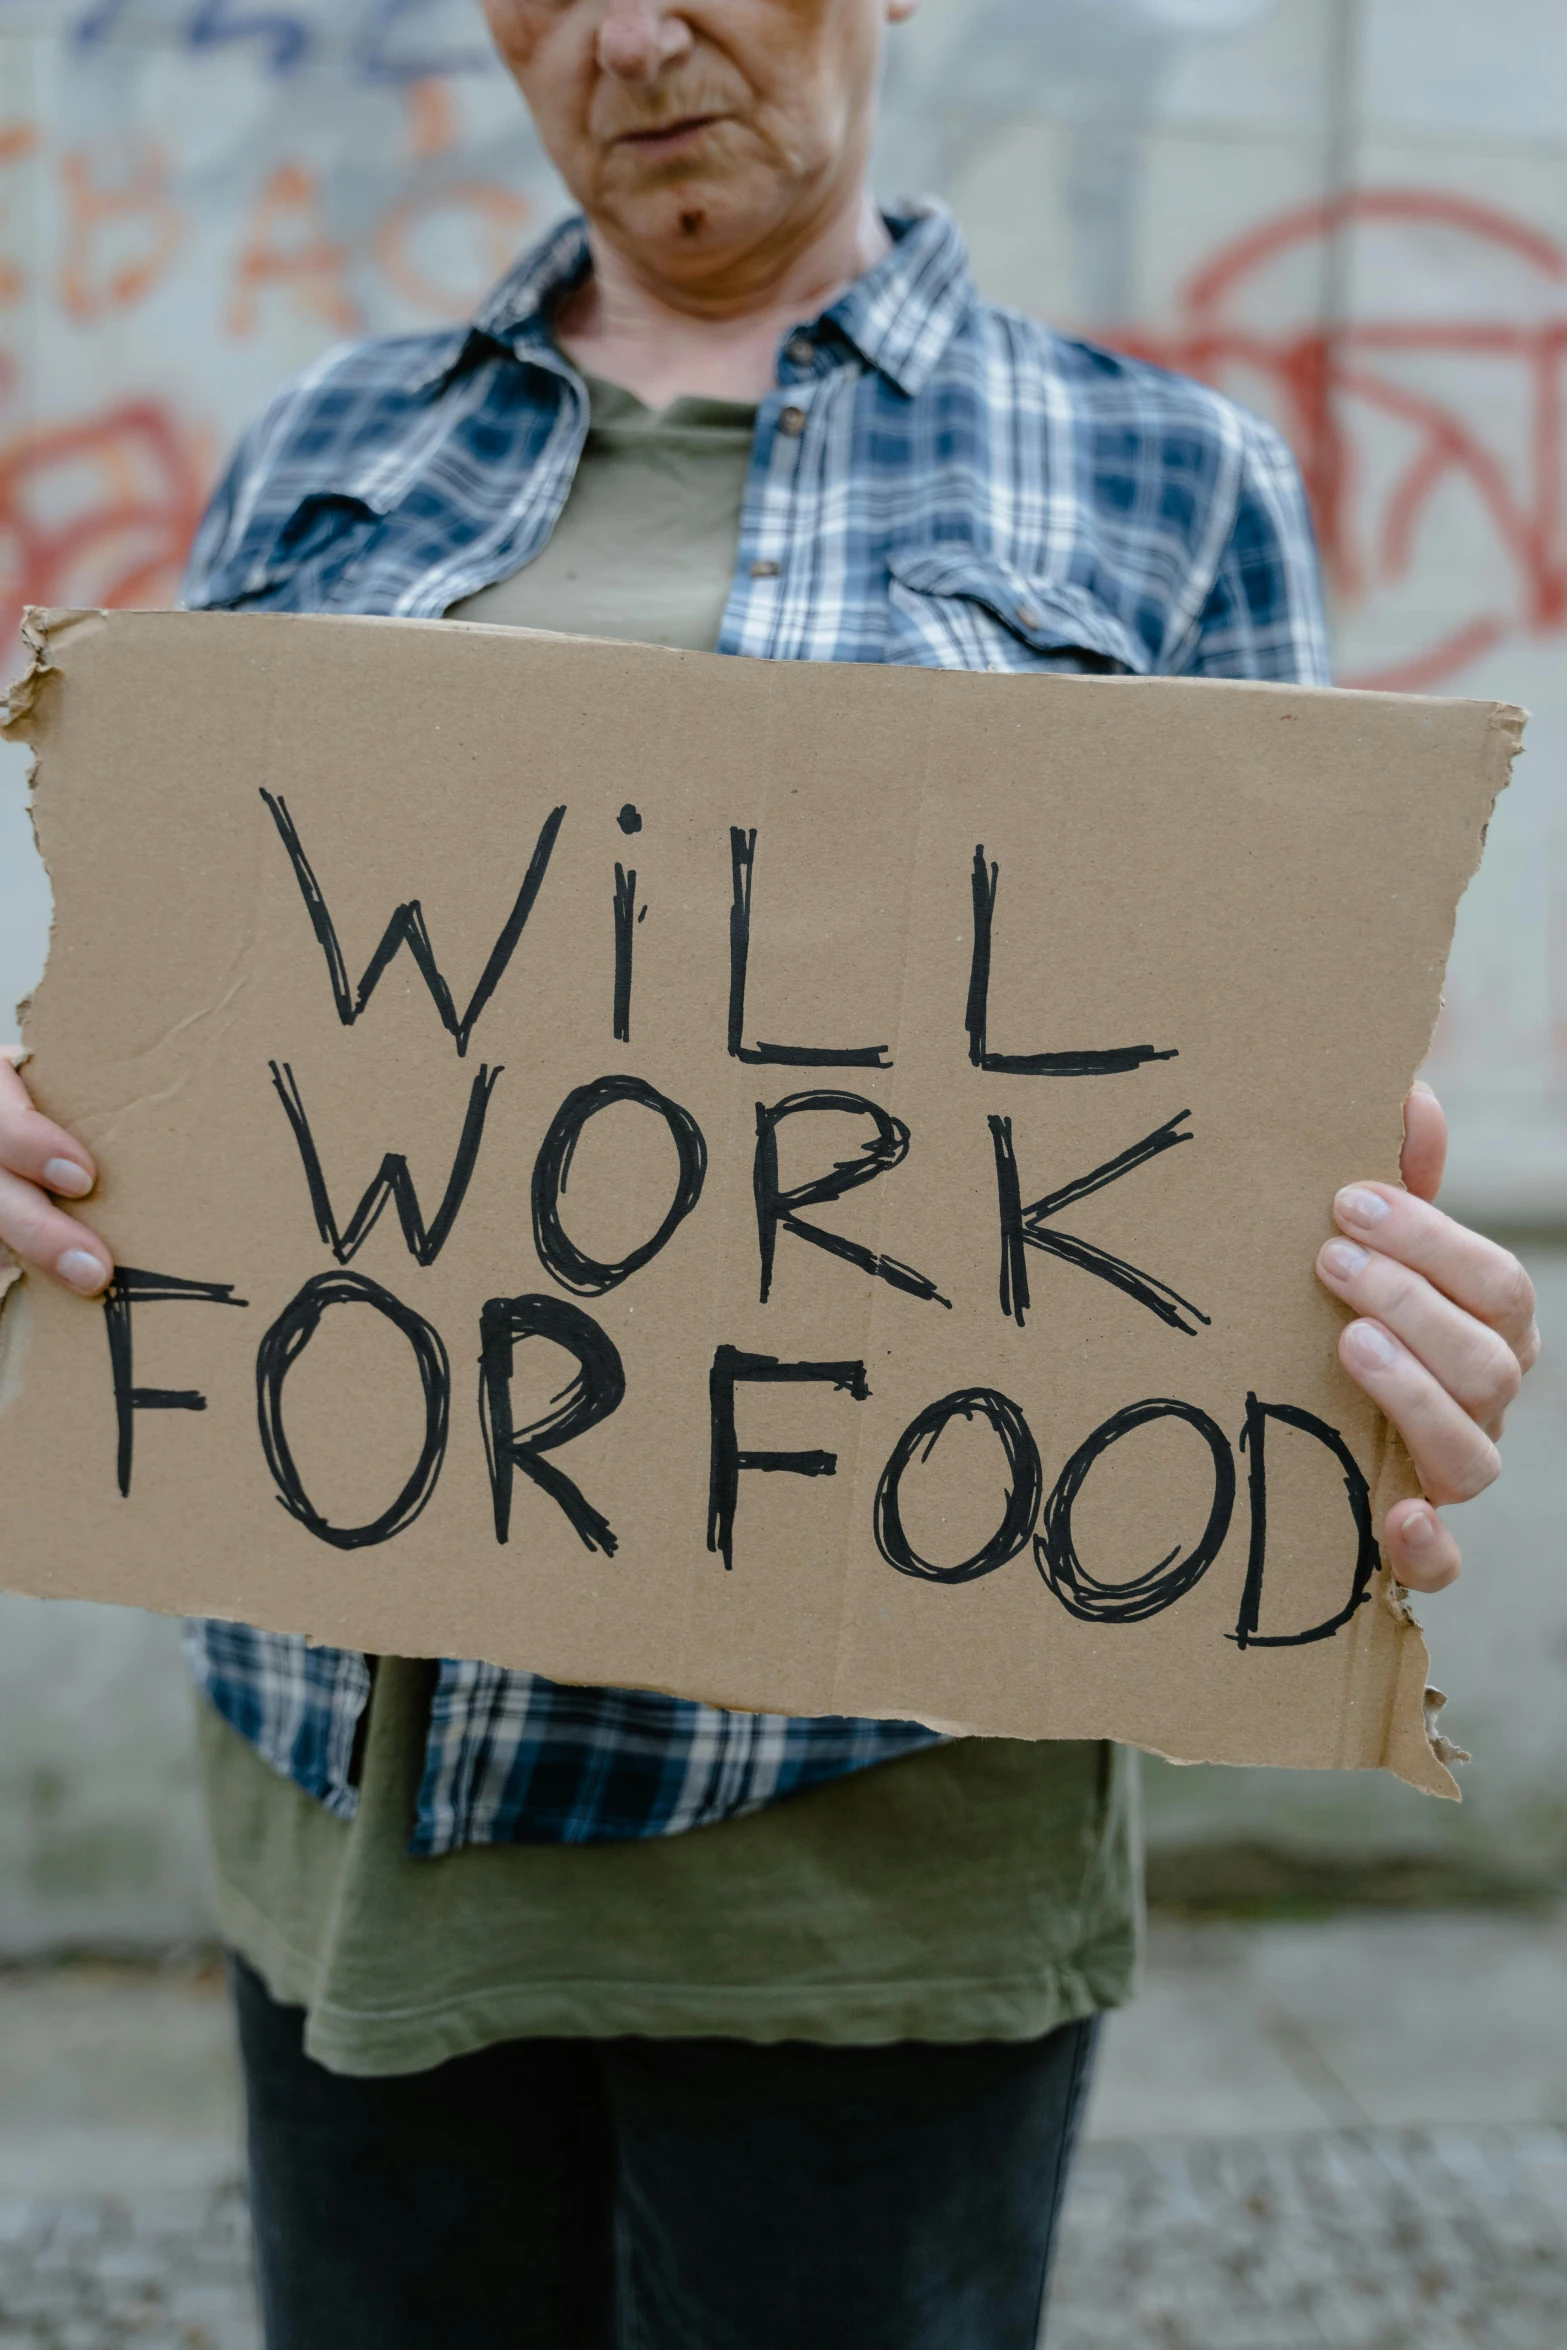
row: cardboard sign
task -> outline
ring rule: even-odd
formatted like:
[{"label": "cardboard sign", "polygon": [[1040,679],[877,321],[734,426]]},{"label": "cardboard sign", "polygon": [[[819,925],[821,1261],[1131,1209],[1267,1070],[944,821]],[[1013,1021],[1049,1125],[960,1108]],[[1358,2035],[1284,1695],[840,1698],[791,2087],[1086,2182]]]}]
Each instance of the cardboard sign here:
[{"label": "cardboard sign", "polygon": [[1400,1445],[1335,1360],[1341,1314],[1312,1271],[1339,1183],[1398,1174],[1401,1100],[1428,1044],[1454,912],[1518,738],[1518,713],[1483,704],[1249,686],[759,663],[438,623],[128,613],[41,616],[12,723],[37,749],[36,817],[58,904],[48,973],[26,1026],[39,1103],[91,1143],[104,1173],[91,1211],[123,1268],[106,1306],[18,1280],[0,1322],[1,1575],[11,1588],[227,1616],[375,1652],[449,1654],[776,1712],[898,1715],[975,1733],[1116,1738],[1182,1758],[1387,1768],[1450,1791],[1423,1727],[1424,1645],[1379,1563],[1374,1526],[1414,1481]]}]

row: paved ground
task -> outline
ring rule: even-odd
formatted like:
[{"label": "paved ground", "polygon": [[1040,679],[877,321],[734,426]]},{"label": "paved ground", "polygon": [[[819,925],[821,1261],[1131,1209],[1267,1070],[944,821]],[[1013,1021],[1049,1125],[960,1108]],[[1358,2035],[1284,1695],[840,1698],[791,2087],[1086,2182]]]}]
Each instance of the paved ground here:
[{"label": "paved ground", "polygon": [[1560,2350],[1567,2341],[1567,2133],[1558,2127],[1337,2133],[1090,2145],[1070,2201],[1047,2340],[1049,2350]]},{"label": "paved ground", "polygon": [[[1387,1917],[1294,1926],[1166,1928],[1156,1932],[1145,1999],[1111,2027],[1090,2133],[1067,2213],[1048,2350],[1564,2350],[1567,2322],[1567,1921]],[[236,2159],[236,2100],[221,1985],[211,1971],[75,1969],[0,1975],[0,2350],[257,2350]]]},{"label": "paved ground", "polygon": [[131,2198],[49,2196],[0,2205],[0,2350],[218,2350],[260,2350],[249,2271],[246,2217],[240,2193],[234,2187],[141,2194]]}]

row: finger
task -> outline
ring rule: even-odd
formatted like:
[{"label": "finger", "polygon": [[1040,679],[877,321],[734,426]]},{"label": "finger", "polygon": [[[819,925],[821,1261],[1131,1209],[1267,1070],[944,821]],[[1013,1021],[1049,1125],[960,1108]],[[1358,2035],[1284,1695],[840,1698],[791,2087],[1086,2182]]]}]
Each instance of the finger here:
[{"label": "finger", "polygon": [[1349,1237],[1423,1274],[1436,1289],[1505,1337],[1528,1368],[1533,1356],[1524,1357],[1532,1335],[1536,1353],[1534,1288],[1518,1259],[1497,1243],[1458,1223],[1433,1206],[1390,1185],[1366,1181],[1342,1189],[1334,1199],[1334,1218]]},{"label": "finger", "polygon": [[1340,1335],[1339,1356],[1345,1368],[1399,1430],[1410,1453],[1426,1497],[1440,1504],[1470,1499],[1493,1482],[1501,1467],[1495,1444],[1414,1355],[1377,1320],[1363,1319],[1350,1323]]},{"label": "finger", "polygon": [[40,1188],[0,1168],[0,1241],[27,1263],[52,1274],[81,1295],[93,1295],[104,1289],[112,1274],[112,1258],[104,1243],[89,1229],[57,1208]]},{"label": "finger", "polygon": [[1427,1500],[1416,1497],[1397,1503],[1388,1511],[1381,1537],[1395,1576],[1410,1589],[1426,1593],[1441,1590],[1457,1578],[1462,1563],[1459,1545],[1448,1527]]},{"label": "finger", "polygon": [[1423,1081],[1417,1080],[1403,1107],[1404,1133],[1400,1164],[1401,1177],[1408,1191],[1425,1201],[1435,1200],[1444,1172],[1448,1139],[1447,1120],[1435,1093]]},{"label": "finger", "polygon": [[1524,1374],[1516,1353],[1499,1333],[1463,1310],[1419,1274],[1396,1260],[1342,1237],[1325,1243],[1318,1256],[1318,1272],[1326,1287],[1358,1313],[1372,1317],[1389,1329],[1482,1427],[1498,1420],[1518,1394]]},{"label": "finger", "polygon": [[67,1131],[37,1111],[8,1051],[0,1054],[0,1166],[59,1195],[72,1198],[85,1197],[92,1189],[97,1175],[91,1154]]}]

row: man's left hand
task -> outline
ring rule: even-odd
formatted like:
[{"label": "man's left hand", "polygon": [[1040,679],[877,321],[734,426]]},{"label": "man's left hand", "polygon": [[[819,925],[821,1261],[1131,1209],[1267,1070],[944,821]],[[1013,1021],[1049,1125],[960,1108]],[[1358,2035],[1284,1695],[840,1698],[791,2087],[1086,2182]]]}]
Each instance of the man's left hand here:
[{"label": "man's left hand", "polygon": [[1447,1148],[1446,1120],[1434,1095],[1422,1085],[1406,1101],[1401,1172],[1406,1189],[1366,1180],[1338,1192],[1333,1211],[1342,1236],[1324,1243],[1317,1260],[1318,1278],[1357,1315],[1340,1334],[1339,1355],[1346,1370],[1399,1429],[1421,1480],[1422,1494],[1393,1504],[1381,1531],[1384,1548],[1400,1581],[1427,1593],[1451,1583],[1461,1568],[1460,1547],[1433,1505],[1472,1499],[1501,1471],[1497,1445],[1505,1414],[1540,1351],[1533,1285],[1517,1257],[1434,1208]]}]

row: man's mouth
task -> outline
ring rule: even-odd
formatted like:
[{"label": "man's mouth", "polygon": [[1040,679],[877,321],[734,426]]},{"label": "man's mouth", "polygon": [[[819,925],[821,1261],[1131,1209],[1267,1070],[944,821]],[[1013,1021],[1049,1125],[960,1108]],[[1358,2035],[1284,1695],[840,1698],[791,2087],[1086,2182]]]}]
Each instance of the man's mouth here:
[{"label": "man's mouth", "polygon": [[615,143],[634,146],[644,153],[659,155],[675,152],[685,144],[694,141],[702,132],[725,117],[717,113],[690,116],[653,129],[621,134]]}]

